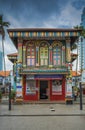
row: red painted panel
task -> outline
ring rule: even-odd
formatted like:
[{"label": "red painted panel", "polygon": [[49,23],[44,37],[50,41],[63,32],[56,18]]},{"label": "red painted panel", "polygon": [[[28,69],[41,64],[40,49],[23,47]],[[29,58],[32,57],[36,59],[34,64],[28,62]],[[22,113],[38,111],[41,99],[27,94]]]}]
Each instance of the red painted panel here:
[{"label": "red painted panel", "polygon": [[36,79],[36,86],[37,90],[36,88],[36,94],[34,95],[26,95],[25,91],[26,93],[26,77],[24,77],[23,80],[23,97],[24,101],[37,101],[38,99],[38,81]]},{"label": "red painted panel", "polygon": [[50,82],[50,100],[53,101],[60,101],[60,100],[64,101],[65,99],[65,78],[63,78],[62,81],[62,95],[52,95],[52,79]]}]

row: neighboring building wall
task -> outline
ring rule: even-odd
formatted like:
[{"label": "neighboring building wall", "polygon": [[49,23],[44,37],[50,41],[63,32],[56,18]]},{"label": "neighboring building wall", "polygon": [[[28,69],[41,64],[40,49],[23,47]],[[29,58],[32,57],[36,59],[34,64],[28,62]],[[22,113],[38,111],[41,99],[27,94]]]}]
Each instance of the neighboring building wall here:
[{"label": "neighboring building wall", "polygon": [[3,70],[3,54],[0,50],[0,71]]},{"label": "neighboring building wall", "polygon": [[79,24],[85,28],[85,6],[82,12],[81,19],[81,24]]},{"label": "neighboring building wall", "polygon": [[[80,37],[79,40],[78,50],[79,58],[79,69],[82,70],[80,69],[85,70],[85,38],[84,37]],[[85,30],[85,6],[82,12],[81,19],[81,24],[80,25],[84,27]]]},{"label": "neighboring building wall", "polygon": [[83,69],[81,70],[85,70],[85,39],[82,37],[79,38],[78,51],[78,56],[79,70]]},{"label": "neighboring building wall", "polygon": [[78,87],[79,89],[79,84],[81,80],[81,76],[73,76],[72,79],[72,86],[74,87]]}]

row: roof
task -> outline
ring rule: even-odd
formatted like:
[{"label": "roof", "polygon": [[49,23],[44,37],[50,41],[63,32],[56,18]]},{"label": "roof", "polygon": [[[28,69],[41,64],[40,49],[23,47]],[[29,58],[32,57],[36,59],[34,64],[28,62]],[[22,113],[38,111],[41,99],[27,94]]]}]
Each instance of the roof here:
[{"label": "roof", "polygon": [[13,53],[11,54],[6,55],[9,56],[13,56],[17,57],[18,55],[18,53]]},{"label": "roof", "polygon": [[9,60],[13,63],[17,60],[18,53],[11,53],[13,54],[8,54],[7,56]]},{"label": "roof", "polygon": [[21,31],[19,32],[32,31],[30,32],[39,31],[45,31],[43,32],[47,31],[50,32],[48,31],[56,32],[61,31],[59,32],[63,31],[61,32],[70,31],[68,32],[75,31],[81,31],[81,29],[77,29],[69,28],[10,28],[12,29],[7,29],[8,32],[11,32],[9,31],[14,32],[12,31],[16,32],[14,31],[18,32]]},{"label": "roof", "polygon": [[5,77],[6,75],[6,77],[10,75],[10,71],[0,71],[0,76]]},{"label": "roof", "polygon": [[11,29],[7,29],[8,33],[16,48],[18,48],[18,40],[19,38],[23,40],[40,40],[38,39],[43,40],[67,40],[65,39],[70,38],[71,42],[72,45],[77,39],[79,37],[82,30],[81,29],[65,28],[9,28]]},{"label": "roof", "polygon": [[80,76],[80,73],[75,71],[72,71],[72,75],[73,77],[78,76]]},{"label": "roof", "polygon": [[75,59],[76,61],[76,59],[78,56],[78,54],[72,53],[71,54],[72,63]]}]

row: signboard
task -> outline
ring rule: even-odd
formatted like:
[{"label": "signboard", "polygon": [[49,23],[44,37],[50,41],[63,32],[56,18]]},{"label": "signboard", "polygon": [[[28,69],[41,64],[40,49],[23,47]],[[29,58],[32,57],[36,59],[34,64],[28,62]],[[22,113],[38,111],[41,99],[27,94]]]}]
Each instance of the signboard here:
[{"label": "signboard", "polygon": [[52,83],[52,95],[62,95],[62,82],[61,81],[53,80]]},{"label": "signboard", "polygon": [[72,97],[72,82],[69,80],[67,80],[66,87],[66,96],[68,96]]},{"label": "signboard", "polygon": [[30,80],[26,82],[26,95],[35,95],[36,93],[36,86],[35,81],[31,80]]},{"label": "signboard", "polygon": [[22,98],[23,97],[22,90],[22,81],[21,77],[17,77],[16,90],[16,97],[18,98]]},{"label": "signboard", "polygon": [[19,97],[21,98],[22,96],[22,86],[16,86],[16,97],[20,98]]},{"label": "signboard", "polygon": [[26,78],[26,80],[34,80],[34,75],[27,75]]}]

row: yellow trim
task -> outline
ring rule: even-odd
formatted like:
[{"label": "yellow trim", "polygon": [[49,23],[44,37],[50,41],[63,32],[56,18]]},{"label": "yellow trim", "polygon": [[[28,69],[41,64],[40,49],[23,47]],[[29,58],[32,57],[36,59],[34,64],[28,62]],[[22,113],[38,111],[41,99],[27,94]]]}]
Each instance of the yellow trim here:
[{"label": "yellow trim", "polygon": [[25,36],[28,37],[29,35],[28,31],[27,33],[26,31]]},{"label": "yellow trim", "polygon": [[65,36],[69,36],[69,32],[65,32]]},{"label": "yellow trim", "polygon": [[21,33],[19,32],[17,34],[19,38],[21,35]]},{"label": "yellow trim", "polygon": [[13,37],[13,33],[11,32],[9,32],[9,36],[12,37]]}]

